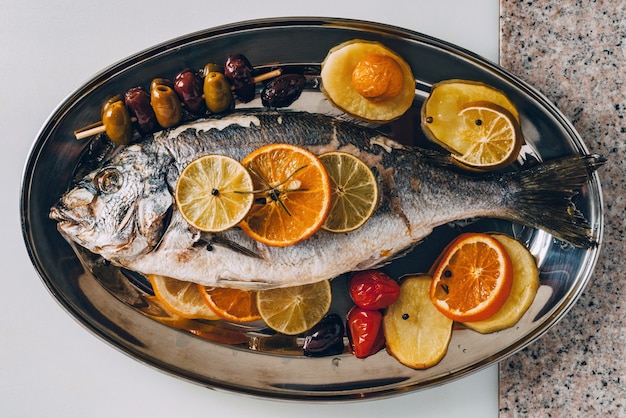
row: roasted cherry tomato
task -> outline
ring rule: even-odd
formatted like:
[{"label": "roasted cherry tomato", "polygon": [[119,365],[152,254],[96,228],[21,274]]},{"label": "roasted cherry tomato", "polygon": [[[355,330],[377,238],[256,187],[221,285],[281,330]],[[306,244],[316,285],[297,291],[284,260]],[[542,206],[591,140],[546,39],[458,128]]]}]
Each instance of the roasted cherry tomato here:
[{"label": "roasted cherry tomato", "polygon": [[139,132],[145,135],[153,132],[158,129],[158,124],[153,110],[150,103],[150,97],[149,93],[140,87],[132,87],[125,94],[124,101],[129,110],[130,114],[134,116],[137,120],[137,125]]},{"label": "roasted cherry tomato", "polygon": [[386,274],[380,271],[372,270],[368,270],[355,273],[351,276],[349,284],[349,293],[355,304],[364,309],[376,310],[383,309],[395,302],[399,296],[400,292],[400,287],[398,283]]},{"label": "roasted cherry tomato", "polygon": [[203,81],[195,72],[190,69],[185,69],[176,75],[174,82],[174,89],[189,112],[196,114],[200,114],[204,109],[203,86]]},{"label": "roasted cherry tomato", "polygon": [[168,128],[174,126],[179,123],[182,117],[182,111],[180,99],[173,89],[170,81],[165,79],[158,79],[153,80],[151,84],[151,105],[154,111],[157,120],[160,126],[164,128]]},{"label": "roasted cherry tomato", "polygon": [[369,310],[354,306],[347,314],[346,328],[351,350],[354,355],[358,358],[364,358],[373,354],[382,349],[385,343],[384,335],[382,327],[382,312],[375,310]]},{"label": "roasted cherry tomato", "polygon": [[224,74],[226,77],[234,87],[234,91],[238,98],[244,103],[246,103],[254,99],[255,95],[255,86],[252,75],[253,67],[247,58],[241,54],[235,54],[228,57],[224,66]]},{"label": "roasted cherry tomato", "polygon": [[102,109],[102,121],[107,135],[112,142],[123,145],[127,145],[130,141],[132,137],[132,127],[131,118],[123,100],[121,95],[116,95],[105,102]]},{"label": "roasted cherry tomato", "polygon": [[303,353],[305,356],[314,357],[328,356],[342,354],[344,350],[344,344],[343,340],[345,329],[343,322],[340,316],[336,314],[328,314],[317,324],[309,331],[305,335],[303,346]]}]

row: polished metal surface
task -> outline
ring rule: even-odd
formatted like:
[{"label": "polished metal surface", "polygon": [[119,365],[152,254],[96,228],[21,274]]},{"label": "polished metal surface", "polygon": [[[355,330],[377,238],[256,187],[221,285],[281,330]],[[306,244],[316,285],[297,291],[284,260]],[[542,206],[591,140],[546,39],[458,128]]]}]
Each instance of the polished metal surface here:
[{"label": "polished metal surface", "polygon": [[[137,85],[147,85],[153,77],[172,77],[184,67],[201,68],[208,62],[222,62],[230,54],[241,51],[255,66],[292,65],[307,68],[313,79],[329,49],[346,40],[357,38],[381,41],[405,58],[412,68],[417,82],[415,105],[408,115],[390,128],[403,141],[425,146],[426,142],[419,128],[419,108],[432,84],[441,80],[457,78],[482,81],[505,92],[518,107],[527,144],[522,151],[539,160],[588,151],[582,140],[560,111],[530,86],[495,65],[471,53],[431,37],[398,28],[366,22],[322,18],[257,20],[219,27],[182,37],[139,53],[100,72],[60,104],[38,134],[24,171],[20,206],[23,235],[32,261],[47,289],[72,316],[96,335],[139,361],[173,375],[212,388],[271,398],[338,401],[387,396],[442,384],[503,359],[536,340],[565,315],[589,281],[601,247],[581,249],[562,244],[543,232],[496,220],[479,220],[440,227],[411,253],[385,268],[394,277],[426,270],[447,241],[463,230],[497,230],[512,234],[527,244],[538,260],[542,285],[530,310],[515,327],[486,336],[457,326],[445,358],[433,368],[418,371],[405,367],[383,351],[362,361],[349,354],[322,358],[302,357],[299,338],[273,335],[257,323],[244,327],[222,321],[169,321],[150,295],[150,287],[144,279],[109,265],[93,255],[69,245],[56,230],[55,222],[48,219],[48,211],[69,185],[77,164],[89,141],[76,142],[73,130],[99,120],[101,104],[109,97]],[[601,242],[603,223],[602,197],[597,174],[575,201],[590,221],[594,236]],[[313,112],[335,113],[313,84],[295,106]],[[333,280],[333,311],[344,314],[348,306],[344,277]]]}]

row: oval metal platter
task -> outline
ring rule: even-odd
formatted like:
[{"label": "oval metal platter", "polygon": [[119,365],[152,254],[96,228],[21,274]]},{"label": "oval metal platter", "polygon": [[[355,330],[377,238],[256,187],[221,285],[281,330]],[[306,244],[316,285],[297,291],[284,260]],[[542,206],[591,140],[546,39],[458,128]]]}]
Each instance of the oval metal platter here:
[{"label": "oval metal platter", "polygon": [[[339,43],[356,38],[379,41],[400,54],[411,66],[417,81],[414,107],[399,121],[386,128],[401,133],[400,142],[422,145],[428,144],[419,127],[419,110],[433,83],[448,79],[478,80],[505,92],[518,108],[526,144],[521,152],[528,158],[545,159],[588,152],[585,145],[566,117],[536,90],[494,64],[470,52],[416,32],[368,22],[321,18],[258,20],[218,27],[179,38],[139,53],[100,72],[60,104],[38,134],[25,167],[21,197],[21,218],[24,239],[33,263],[45,286],[69,314],[104,340],[135,359],[177,377],[213,388],[267,398],[339,401],[390,396],[446,383],[502,360],[536,340],[565,315],[582,292],[593,271],[601,247],[582,249],[563,244],[544,232],[501,221],[487,219],[441,226],[412,252],[384,268],[394,277],[427,270],[438,252],[458,233],[469,230],[506,232],[524,242],[538,260],[542,283],[532,306],[516,326],[487,336],[456,325],[446,356],[438,365],[425,370],[414,370],[402,365],[383,350],[367,359],[356,359],[346,348],[343,355],[315,358],[302,356],[302,338],[276,335],[259,324],[243,326],[222,321],[171,321],[154,301],[148,281],[139,276],[112,266],[92,254],[68,244],[56,230],[55,222],[48,218],[49,209],[68,188],[78,162],[90,141],[76,141],[72,131],[99,120],[101,105],[106,99],[137,85],[147,86],[154,77],[172,77],[185,67],[200,69],[208,62],[222,62],[232,53],[243,53],[258,68],[287,65],[303,68],[313,81],[293,107],[311,112],[337,114],[320,92],[315,78],[328,51]],[[591,224],[593,234],[600,243],[603,229],[603,207],[599,180],[595,173],[575,201]],[[343,315],[350,306],[344,277],[333,280],[333,311]],[[248,106],[260,106],[258,99]]]}]

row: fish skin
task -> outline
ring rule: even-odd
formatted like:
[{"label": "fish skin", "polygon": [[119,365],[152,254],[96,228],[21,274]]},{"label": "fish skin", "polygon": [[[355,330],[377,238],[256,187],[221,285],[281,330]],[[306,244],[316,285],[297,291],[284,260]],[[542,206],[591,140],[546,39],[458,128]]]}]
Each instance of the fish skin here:
[{"label": "fish skin", "polygon": [[[322,115],[285,111],[245,110],[217,118],[198,121],[142,138],[140,142],[126,147],[83,178],[51,208],[50,215],[64,236],[113,263],[146,275],[157,274],[206,285],[258,289],[299,285],[336,277],[343,273],[380,266],[406,251],[431,233],[434,227],[456,220],[484,217],[501,218],[544,229],[561,239],[581,247],[596,245],[584,217],[572,207],[571,199],[588,180],[589,175],[605,161],[601,156],[581,156],[546,163],[525,171],[469,176],[454,167],[447,156],[429,151],[405,147],[375,131]],[[237,227],[215,235],[201,233],[188,225],[178,211],[172,196],[178,175],[187,164],[202,155],[213,153],[228,155],[240,161],[254,149],[272,142],[283,142],[304,147],[318,154],[333,150],[351,152],[373,168],[379,184],[379,205],[372,217],[360,229],[344,234],[336,234],[321,230],[303,242],[284,248],[271,247],[255,241]]]}]

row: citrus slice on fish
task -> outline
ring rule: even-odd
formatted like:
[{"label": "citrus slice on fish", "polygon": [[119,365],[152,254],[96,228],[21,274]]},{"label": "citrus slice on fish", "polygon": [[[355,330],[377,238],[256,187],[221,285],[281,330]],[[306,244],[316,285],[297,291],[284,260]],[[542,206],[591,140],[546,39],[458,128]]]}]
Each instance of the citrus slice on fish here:
[{"label": "citrus slice on fish", "polygon": [[433,278],[430,289],[430,297],[436,308],[450,319],[462,322],[484,320],[490,318],[502,307],[509,297],[513,282],[513,268],[511,260],[505,248],[496,238],[484,233],[464,233],[452,241],[443,251],[443,255],[438,258],[437,266],[433,268]]},{"label": "citrus slice on fish", "polygon": [[503,107],[487,102],[475,102],[462,107],[459,113],[459,118],[463,120],[465,128],[460,130],[459,134],[462,141],[462,145],[453,156],[460,163],[470,168],[482,171],[491,170],[504,167],[514,162],[518,157],[522,143],[521,130],[513,115]]},{"label": "citrus slice on fish", "polygon": [[191,319],[200,319],[215,320],[220,318],[206,303],[199,292],[196,284],[167,277],[158,275],[147,275],[152,287],[156,298],[164,305],[167,310],[184,318]]},{"label": "citrus slice on fish", "polygon": [[360,227],[369,219],[376,208],[378,200],[378,187],[376,178],[373,172],[362,160],[351,154],[337,151],[333,151],[320,155],[320,159],[324,165],[331,179],[332,199],[330,211],[323,226],[325,230],[339,233],[352,231]]},{"label": "citrus slice on fish", "polygon": [[218,316],[224,319],[237,322],[250,322],[262,319],[258,311],[256,301],[257,295],[255,291],[231,288],[209,287],[198,284],[198,290],[201,296],[205,301]]},{"label": "citrus slice on fish", "polygon": [[239,226],[254,239],[267,245],[281,247],[295,244],[309,237],[321,228],[329,212],[331,200],[331,190],[330,179],[324,166],[317,156],[303,148],[288,144],[272,144],[257,149],[244,158],[242,163],[251,174],[254,185],[254,204]]},{"label": "citrus slice on fish", "polygon": [[329,310],[332,299],[330,281],[324,280],[315,283],[299,286],[279,288],[258,291],[257,298],[257,307],[262,318],[269,327],[278,332],[289,335],[296,335],[307,331],[320,321]]},{"label": "citrus slice on fish", "polygon": [[198,158],[187,165],[180,175],[176,185],[175,194],[175,199],[180,212],[187,222],[201,231],[216,232],[230,228],[238,224],[251,208],[253,200],[253,184],[250,175],[238,161],[223,155],[212,154]]}]

